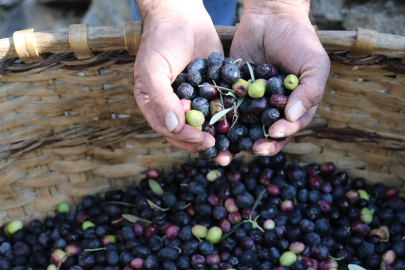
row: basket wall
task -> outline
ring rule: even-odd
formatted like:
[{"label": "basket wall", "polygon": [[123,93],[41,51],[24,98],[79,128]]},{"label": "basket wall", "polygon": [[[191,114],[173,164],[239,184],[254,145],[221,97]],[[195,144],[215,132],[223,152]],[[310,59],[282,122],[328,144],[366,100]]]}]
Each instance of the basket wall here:
[{"label": "basket wall", "polygon": [[[58,204],[64,202],[73,206],[85,195],[100,193],[109,189],[123,189],[140,180],[147,169],[153,167],[168,173],[180,164],[196,156],[173,147],[149,128],[136,104],[133,95],[133,57],[128,55],[127,51],[118,51],[106,45],[107,49],[102,52],[95,52],[92,58],[79,60],[65,48],[60,53],[46,54],[41,62],[23,63],[17,58],[12,58],[12,49],[3,52],[4,61],[0,65],[1,82],[0,93],[0,170],[0,225],[14,219],[26,220],[53,214]],[[341,169],[348,171],[351,177],[363,177],[370,182],[383,181],[387,184],[400,185],[405,181],[405,116],[403,112],[405,105],[405,74],[405,66],[398,60],[390,64],[382,52],[379,56],[357,59],[351,59],[339,54],[331,54],[331,70],[324,97],[310,127],[298,133],[284,151],[289,154],[289,159],[303,163],[332,161]],[[336,51],[344,45],[331,47],[323,40],[324,47],[329,51]],[[228,28],[221,36],[225,43],[229,41],[230,31]],[[345,38],[343,43],[356,46],[356,39]],[[397,51],[387,50],[386,56],[398,55]],[[403,54],[405,50],[405,38],[400,38],[403,43]],[[58,35],[68,35],[64,29]],[[127,31],[122,33],[127,38]],[[22,60],[28,59],[19,55]],[[135,30],[127,30],[133,34]]]}]

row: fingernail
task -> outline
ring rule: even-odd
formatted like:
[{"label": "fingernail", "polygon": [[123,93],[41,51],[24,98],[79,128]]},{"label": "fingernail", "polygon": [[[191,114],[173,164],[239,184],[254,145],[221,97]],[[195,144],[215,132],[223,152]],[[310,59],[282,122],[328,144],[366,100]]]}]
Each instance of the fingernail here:
[{"label": "fingernail", "polygon": [[166,116],[165,119],[165,123],[168,130],[172,133],[174,129],[178,126],[179,122],[176,116],[173,112],[169,112]]},{"label": "fingernail", "polygon": [[270,154],[269,150],[265,149],[265,150],[258,152],[253,152],[257,155],[269,155]]},{"label": "fingernail", "polygon": [[192,139],[185,140],[185,142],[191,143],[195,143],[202,142],[202,138],[201,140],[195,139],[194,138]]},{"label": "fingernail", "polygon": [[274,134],[269,135],[271,136],[269,137],[275,138],[279,138],[286,137],[286,134],[282,132],[278,132]]},{"label": "fingernail", "polygon": [[289,108],[288,112],[287,112],[291,120],[294,122],[302,116],[305,112],[305,108],[300,100],[298,100]]}]

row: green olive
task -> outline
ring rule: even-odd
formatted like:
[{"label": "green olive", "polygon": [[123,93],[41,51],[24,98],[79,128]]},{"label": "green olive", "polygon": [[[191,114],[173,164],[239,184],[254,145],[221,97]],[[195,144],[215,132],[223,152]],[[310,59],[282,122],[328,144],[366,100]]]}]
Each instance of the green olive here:
[{"label": "green olive", "polygon": [[218,242],[221,239],[222,235],[222,230],[218,227],[214,226],[209,229],[207,234],[206,239],[207,240],[212,243],[214,244]]},{"label": "green olive", "polygon": [[297,260],[297,256],[294,252],[290,251],[286,251],[288,252],[284,252],[280,258],[280,264],[281,266],[285,266],[289,267],[290,266]]},{"label": "green olive", "polygon": [[85,221],[82,225],[82,229],[85,230],[90,227],[95,227],[95,224],[89,221]]},{"label": "green olive", "polygon": [[205,118],[202,112],[195,110],[189,110],[186,114],[186,120],[188,124],[194,127],[199,127],[203,125],[205,121]]},{"label": "green olive", "polygon": [[369,224],[373,221],[373,215],[369,209],[368,208],[364,208],[360,211],[361,217],[361,219],[364,223]]},{"label": "green olive", "polygon": [[220,171],[216,170],[211,170],[211,171],[207,173],[206,178],[208,181],[212,182],[216,180],[223,175],[222,174]]},{"label": "green olive", "polygon": [[52,264],[50,264],[49,266],[48,264],[47,270],[57,270],[58,269],[56,265]]},{"label": "green olive", "polygon": [[365,199],[365,200],[369,201],[369,194],[364,190],[358,190],[359,194],[361,199]]},{"label": "green olive", "polygon": [[193,226],[192,231],[193,235],[194,235],[199,238],[202,239],[200,238],[205,238],[207,235],[207,231],[208,231],[206,227],[202,225],[198,225],[198,224]]},{"label": "green olive", "polygon": [[61,213],[67,213],[71,210],[70,209],[69,205],[65,203],[62,203],[58,205],[58,212]]},{"label": "green olive", "polygon": [[15,220],[11,222],[7,225],[6,229],[6,233],[7,233],[11,235],[15,233],[17,231],[23,228],[23,223],[19,220]]},{"label": "green olive", "polygon": [[249,85],[248,89],[248,93],[250,97],[255,98],[259,98],[264,96],[266,91],[266,81],[262,79],[258,79],[250,85]]},{"label": "green olive", "polygon": [[299,83],[299,79],[295,75],[291,74],[285,78],[284,83],[285,88],[290,89],[288,90],[293,90],[297,87]]}]

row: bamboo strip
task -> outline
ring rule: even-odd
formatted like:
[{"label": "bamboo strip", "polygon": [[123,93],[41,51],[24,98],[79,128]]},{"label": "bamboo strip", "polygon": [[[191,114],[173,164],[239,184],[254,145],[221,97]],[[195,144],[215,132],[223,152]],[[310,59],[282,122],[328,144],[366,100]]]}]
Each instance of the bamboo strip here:
[{"label": "bamboo strip", "polygon": [[[106,27],[90,27],[88,31],[88,45],[91,51],[103,51],[126,50],[125,35],[124,26],[108,26]],[[34,43],[39,54],[44,53],[69,52],[72,51],[69,42],[69,28],[57,30],[56,31],[36,32],[32,33]],[[357,33],[356,31],[326,31],[318,30],[317,34],[326,51],[351,51],[355,44]],[[377,42],[374,50],[374,54],[385,55],[389,57],[397,57],[401,58],[405,52],[405,37],[398,36],[387,34],[379,33],[377,37]],[[0,40],[0,59],[5,59],[17,57],[13,39],[11,38],[5,38]],[[217,32],[225,46],[229,46],[234,36],[235,27],[231,26],[216,26]]]}]

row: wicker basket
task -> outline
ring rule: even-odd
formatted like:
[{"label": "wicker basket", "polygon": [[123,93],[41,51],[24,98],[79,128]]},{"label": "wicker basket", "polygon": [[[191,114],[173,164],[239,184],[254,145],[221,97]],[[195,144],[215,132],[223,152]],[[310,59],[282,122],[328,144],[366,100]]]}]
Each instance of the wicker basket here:
[{"label": "wicker basket", "polygon": [[[68,29],[49,32],[35,33],[33,29],[16,32],[13,37],[0,40],[0,72],[2,85],[0,89],[0,164],[1,168],[0,187],[0,226],[11,219],[27,220],[53,214],[58,204],[64,202],[73,205],[86,195],[99,193],[112,188],[116,189],[125,188],[140,179],[149,167],[157,167],[166,173],[172,171],[174,167],[195,156],[173,147],[149,128],[136,104],[133,95],[133,64],[140,40],[142,26],[140,22],[129,22],[123,26],[90,28],[86,25],[73,25]],[[356,31],[317,31],[319,38],[331,57],[331,71],[324,97],[311,126],[295,136],[293,140],[284,150],[291,160],[303,163],[332,161],[341,169],[345,169],[351,177],[362,176],[370,182],[383,181],[388,184],[401,185],[405,178],[405,114],[405,59],[401,60],[405,53],[405,37],[381,34],[369,30],[359,29]],[[216,27],[227,52],[235,31],[235,27]]]}]

